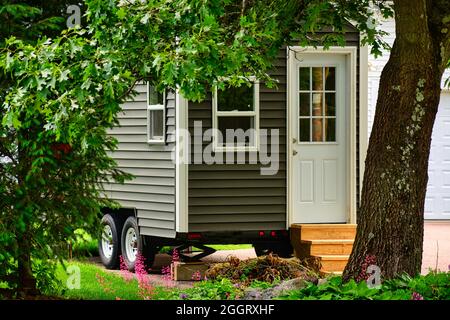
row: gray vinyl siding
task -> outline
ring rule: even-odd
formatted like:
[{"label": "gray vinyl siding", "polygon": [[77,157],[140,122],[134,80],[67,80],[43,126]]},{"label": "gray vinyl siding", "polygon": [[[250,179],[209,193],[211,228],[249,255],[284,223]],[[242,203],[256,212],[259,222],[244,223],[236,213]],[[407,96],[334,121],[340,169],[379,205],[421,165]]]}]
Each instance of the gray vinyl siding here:
[{"label": "gray vinyl siding", "polygon": [[[270,176],[264,176],[260,174],[260,168],[268,165],[246,163],[242,164],[190,164],[188,169],[189,173],[188,183],[189,187],[188,199],[189,205],[189,231],[241,231],[286,229],[286,223],[286,62],[286,49],[282,48],[277,57],[271,75],[279,81],[277,89],[270,89],[260,84],[260,129],[279,129],[279,141],[280,145],[279,164],[280,169],[276,175]],[[211,129],[212,121],[212,115],[211,96],[206,101],[199,103],[189,103],[189,128],[192,135],[194,122],[202,120],[203,130]],[[191,160],[195,157],[192,145],[191,147]],[[205,142],[204,147],[210,143]]]},{"label": "gray vinyl siding", "polygon": [[119,126],[112,129],[109,133],[119,140],[118,150],[111,154],[118,164],[118,168],[134,175],[134,179],[123,184],[110,183],[106,187],[110,197],[120,203],[122,207],[135,209],[141,234],[146,235],[174,238],[176,234],[175,229],[175,165],[171,159],[171,152],[174,147],[175,117],[175,95],[171,92],[167,93],[166,112],[166,145],[152,145],[147,143],[147,105],[146,86],[141,84],[136,87],[138,94],[132,101],[124,103],[122,107],[123,111],[119,115]]},{"label": "gray vinyl siding", "polygon": [[[278,230],[286,228],[287,210],[286,166],[287,162],[286,146],[287,98],[286,94],[287,70],[286,48],[281,48],[270,74],[278,81],[278,88],[272,89],[260,85],[260,129],[279,129],[279,168],[279,172],[273,176],[266,176],[260,175],[261,164],[218,164],[208,165],[204,163],[200,164],[190,164],[188,169],[189,173],[188,183],[189,187],[188,199],[189,203],[189,232],[224,231]],[[189,128],[192,136],[193,132],[194,121],[202,121],[203,131],[212,127],[212,115],[211,96],[206,101],[199,103],[189,103]],[[353,29],[349,29],[346,35],[347,45],[359,47],[359,33]],[[359,163],[357,163],[357,188],[359,191]],[[357,89],[357,113],[359,117],[359,90]],[[359,88],[359,50],[357,64],[358,88]],[[195,157],[192,144],[191,146],[191,160]],[[357,146],[357,159],[359,159],[359,146]],[[359,126],[356,131],[359,139]],[[210,143],[206,142],[203,147]]]}]

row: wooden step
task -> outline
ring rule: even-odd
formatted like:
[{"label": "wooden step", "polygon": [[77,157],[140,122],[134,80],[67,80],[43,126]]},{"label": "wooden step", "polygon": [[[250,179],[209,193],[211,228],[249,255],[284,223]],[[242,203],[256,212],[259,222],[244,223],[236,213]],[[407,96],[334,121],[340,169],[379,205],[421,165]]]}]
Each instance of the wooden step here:
[{"label": "wooden step", "polygon": [[291,233],[293,237],[302,240],[324,240],[328,239],[332,240],[341,239],[347,239],[354,240],[356,233],[356,224],[292,224],[291,227]]},{"label": "wooden step", "polygon": [[312,255],[312,257],[313,257],[320,260],[321,266],[321,272],[325,272],[332,273],[341,272],[344,270],[349,258],[349,255]]},{"label": "wooden step", "polygon": [[349,239],[330,239],[320,240],[314,239],[316,240],[301,240],[302,252],[303,254],[308,256],[311,255],[350,255],[354,241]]}]

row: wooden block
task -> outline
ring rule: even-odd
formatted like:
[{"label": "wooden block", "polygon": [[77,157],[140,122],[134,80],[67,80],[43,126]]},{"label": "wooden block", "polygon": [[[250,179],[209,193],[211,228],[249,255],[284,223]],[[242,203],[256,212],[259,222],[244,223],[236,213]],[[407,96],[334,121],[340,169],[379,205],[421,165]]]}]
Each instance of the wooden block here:
[{"label": "wooden block", "polygon": [[191,281],[196,279],[193,279],[194,274],[199,273],[200,275],[200,279],[203,280],[205,275],[205,273],[208,267],[205,263],[201,262],[174,262],[171,267],[173,271],[173,280],[178,281]]}]

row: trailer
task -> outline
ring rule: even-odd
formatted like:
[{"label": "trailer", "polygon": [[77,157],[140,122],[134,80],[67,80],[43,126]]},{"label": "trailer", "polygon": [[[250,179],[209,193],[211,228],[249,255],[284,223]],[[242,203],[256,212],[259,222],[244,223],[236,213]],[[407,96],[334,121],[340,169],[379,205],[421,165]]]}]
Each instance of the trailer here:
[{"label": "trailer", "polygon": [[[193,259],[198,259],[214,251],[207,244],[253,244],[258,255],[271,251],[283,257],[292,255],[297,245],[292,239],[301,239],[296,235],[290,235],[301,224],[355,224],[364,152],[367,141],[367,118],[360,118],[361,87],[359,32],[354,29],[348,29],[346,47],[333,47],[326,51],[321,48],[282,47],[269,74],[278,81],[277,88],[269,88],[252,78],[251,85],[222,90],[212,89],[205,100],[201,103],[188,101],[176,91],[157,92],[151,85],[142,83],[136,86],[137,94],[132,100],[123,104],[119,125],[108,132],[119,141],[118,149],[112,155],[121,169],[133,175],[134,179],[123,184],[105,183],[106,195],[120,204],[121,209],[103,209],[103,235],[99,241],[99,251],[103,264],[108,268],[118,268],[121,254],[129,269],[133,271],[137,253],[141,252],[150,266],[161,246],[175,246],[181,250],[190,246],[201,248],[205,251]],[[243,134],[233,136],[240,128]]]}]

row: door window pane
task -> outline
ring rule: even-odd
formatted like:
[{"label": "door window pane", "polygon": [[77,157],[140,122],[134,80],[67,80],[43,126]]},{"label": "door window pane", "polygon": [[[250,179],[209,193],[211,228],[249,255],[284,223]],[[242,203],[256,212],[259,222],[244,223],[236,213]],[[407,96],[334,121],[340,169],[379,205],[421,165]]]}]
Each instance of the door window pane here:
[{"label": "door window pane", "polygon": [[310,90],[310,68],[308,67],[301,67],[299,73],[299,89],[302,90]]},{"label": "door window pane", "polygon": [[323,68],[321,67],[313,67],[312,70],[312,90],[322,90],[324,89],[323,84]]},{"label": "door window pane", "polygon": [[336,94],[334,93],[325,93],[325,115],[328,116],[335,116],[336,114]]},{"label": "door window pane", "polygon": [[336,86],[336,84],[335,67],[326,67],[324,68],[325,78],[325,89],[328,90],[335,90]]},{"label": "door window pane", "polygon": [[330,142],[336,142],[336,119],[334,118],[328,118],[326,119],[325,120],[325,131],[326,137],[325,141]]},{"label": "door window pane", "polygon": [[300,116],[310,116],[310,93],[300,93]]},{"label": "door window pane", "polygon": [[322,118],[313,118],[312,121],[312,141],[317,142],[322,142],[323,140],[323,123]]},{"label": "door window pane", "polygon": [[299,132],[300,142],[309,142],[310,140],[310,118],[306,118],[308,119],[300,119],[299,124]]},{"label": "door window pane", "polygon": [[323,93],[319,92],[321,93],[312,93],[312,116],[322,116],[323,114]]}]

